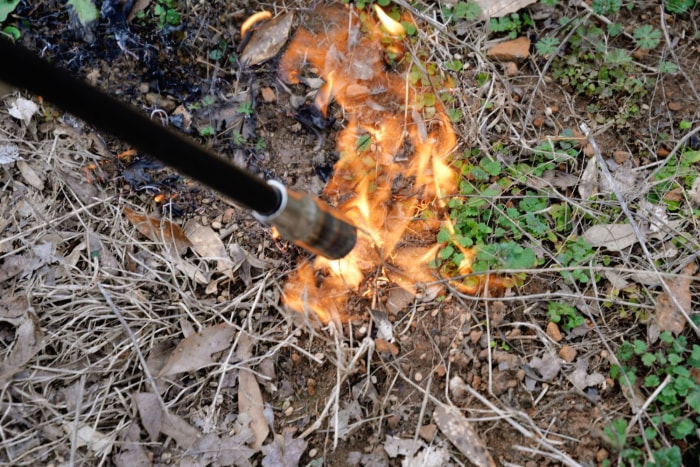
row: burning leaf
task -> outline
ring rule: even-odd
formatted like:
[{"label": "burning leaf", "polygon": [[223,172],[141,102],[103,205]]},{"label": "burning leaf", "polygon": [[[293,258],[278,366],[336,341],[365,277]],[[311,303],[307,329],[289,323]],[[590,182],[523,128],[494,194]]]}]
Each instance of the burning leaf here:
[{"label": "burning leaf", "polygon": [[5,386],[16,373],[23,370],[26,363],[36,355],[42,347],[43,333],[36,323],[38,322],[38,318],[32,313],[27,313],[17,329],[12,348],[9,353],[0,364],[0,388]]},{"label": "burning leaf", "polygon": [[168,376],[184,372],[197,370],[212,364],[217,360],[211,356],[228,348],[233,337],[236,332],[236,329],[225,323],[206,328],[200,332],[192,335],[181,341],[173,351],[165,366],[161,371],[159,377]]},{"label": "burning leaf", "polygon": [[294,17],[293,13],[284,13],[266,22],[252,33],[251,37],[239,58],[239,61],[244,67],[256,65],[264,62],[275,56],[282,48],[288,39]]},{"label": "burning leaf", "polygon": [[186,236],[195,252],[199,255],[207,259],[217,259],[217,272],[223,272],[230,271],[234,264],[229,257],[225,246],[216,232],[211,227],[192,222],[187,225],[185,231]]},{"label": "burning leaf", "polygon": [[[265,409],[261,391],[254,373],[250,370],[246,364],[241,364],[239,375],[238,400],[238,406],[239,412],[247,414],[250,418],[250,426],[253,432],[255,440],[251,447],[255,451],[259,450],[269,433],[269,427],[266,420],[264,410]],[[236,355],[243,362],[251,358],[254,341],[246,332],[239,337]]]},{"label": "burning leaf", "polygon": [[[656,321],[661,331],[670,331],[678,336],[683,330],[686,323],[685,318],[671,299],[666,291],[658,295],[656,306]],[[682,275],[676,276],[666,280],[669,289],[681,307],[687,314],[691,313],[691,298],[690,286],[695,266],[695,262],[689,262],[682,271]]]},{"label": "burning leaf", "polygon": [[480,7],[482,13],[481,18],[486,19],[502,17],[514,13],[527,6],[536,2],[536,0],[474,0],[474,3]]},{"label": "burning leaf", "polygon": [[631,224],[596,224],[583,233],[583,238],[594,247],[604,247],[612,251],[620,251],[636,244],[639,240],[635,233],[634,228]]},{"label": "burning leaf", "polygon": [[179,256],[184,255],[188,247],[192,246],[190,241],[179,226],[165,219],[156,219],[143,214],[140,214],[128,207],[123,207],[123,214],[132,222],[139,232],[153,242],[163,242],[167,250],[175,253]]},{"label": "burning leaf", "polygon": [[8,111],[11,116],[19,120],[23,120],[26,125],[30,123],[33,116],[39,109],[37,105],[33,101],[20,97],[14,101],[14,102]]},{"label": "burning leaf", "polygon": [[433,418],[440,430],[459,450],[472,463],[480,467],[496,467],[496,464],[485,445],[471,425],[469,421],[458,411],[453,407],[440,404],[436,408],[433,414]]},{"label": "burning leaf", "polygon": [[289,430],[285,430],[283,435],[275,435],[274,441],[262,447],[262,452],[264,455],[262,462],[262,467],[295,467],[299,465],[299,462],[307,447],[308,443],[306,440],[299,438],[294,439]]}]

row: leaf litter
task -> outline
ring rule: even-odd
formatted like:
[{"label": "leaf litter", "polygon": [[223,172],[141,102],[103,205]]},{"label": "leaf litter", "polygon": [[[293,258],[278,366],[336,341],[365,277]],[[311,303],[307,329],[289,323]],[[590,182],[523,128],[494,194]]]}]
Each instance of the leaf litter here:
[{"label": "leaf litter", "polygon": [[[95,449],[104,435],[111,445],[111,460],[122,465],[144,465],[176,459],[183,465],[244,465],[264,462],[296,464],[307,458],[315,464],[349,459],[382,465],[388,462],[385,444],[414,439],[417,415],[423,407],[426,418],[435,423],[440,415],[432,410],[436,402],[420,403],[428,391],[414,380],[416,370],[422,371],[422,384],[432,379],[431,397],[443,397],[445,384],[457,373],[466,385],[486,395],[490,377],[496,389],[502,386],[497,374],[511,375],[516,384],[501,396],[488,395],[510,409],[523,394],[517,376],[521,365],[489,366],[487,356],[493,357],[484,327],[483,303],[455,295],[416,303],[411,296],[394,295],[391,309],[378,309],[388,313],[398,351],[356,358],[358,345],[368,333],[365,309],[342,329],[309,330],[290,326],[277,301],[286,266],[298,259],[281,241],[262,240],[261,229],[241,216],[234,221],[241,225],[225,243],[226,255],[208,231],[204,240],[216,253],[193,251],[202,258],[175,258],[177,246],[160,231],[160,219],[147,230],[156,234],[145,243],[119,213],[127,196],[129,205],[145,205],[142,212],[156,212],[148,196],[121,192],[118,187],[87,183],[79,167],[94,157],[95,148],[75,140],[80,137],[50,133],[46,141],[35,141],[37,154],[46,154],[47,168],[28,163],[45,184],[42,196],[51,197],[46,210],[50,226],[35,218],[30,203],[20,200],[16,218],[0,212],[0,229],[9,240],[1,244],[0,270],[7,272],[14,266],[18,272],[4,276],[3,295],[29,297],[45,342],[50,344],[22,364],[10,383],[20,388],[4,423],[11,424],[11,446],[1,454],[24,462],[36,455],[46,459],[56,454],[70,460],[70,437],[79,431],[81,439],[76,462],[98,463]],[[467,418],[492,452],[514,463],[523,464],[534,455],[518,456],[516,448],[535,446],[511,435],[502,420],[518,420],[535,432],[557,416],[558,426],[569,426],[571,407],[583,403],[574,396],[548,406],[552,391],[525,411],[542,415],[523,419],[520,411],[499,413],[500,421],[475,421],[488,406],[482,401],[473,401],[454,414],[459,425]],[[202,368],[183,371],[157,380],[158,395],[150,392],[135,353],[144,352],[150,374],[158,376],[172,355],[182,329],[206,330],[223,322],[243,327],[256,339],[250,355],[241,360],[236,354],[226,359],[236,335],[223,350],[201,357]],[[528,355],[548,355],[551,342],[542,336],[547,321],[512,304],[513,297],[507,297],[507,319],[489,329],[495,344],[517,346]],[[93,380],[103,409],[98,416],[85,410],[79,414],[53,414],[45,390],[58,394],[55,407],[67,406],[68,395],[56,390],[71,387],[78,372]],[[250,447],[260,439],[251,430],[252,417],[237,406],[240,368],[247,368],[253,375],[265,373],[272,380],[266,385],[256,378],[260,397],[253,396],[262,410],[249,411],[272,428],[257,454]],[[590,378],[605,372],[592,365],[598,354],[585,365],[580,361],[554,370],[555,362],[544,363],[532,372],[540,383],[541,373],[554,375],[552,381],[568,389],[593,382]],[[442,423],[434,444],[398,458],[403,465],[439,465],[455,459],[465,463],[461,449],[452,449]],[[112,280],[115,301],[133,325],[140,345],[128,344],[93,289],[96,280]],[[300,168],[290,167],[289,178],[279,164],[279,146],[272,146],[258,161],[262,170],[305,187],[304,171],[311,172],[302,159],[292,159]],[[2,204],[15,207],[14,200],[35,191],[16,165],[20,151],[9,150],[4,167],[18,183],[2,192]],[[287,91],[266,79],[262,84],[275,92],[276,100],[269,99],[265,124],[281,132],[291,125],[272,118],[289,110]],[[326,402],[337,398],[329,413],[348,416],[346,426],[329,423],[299,439],[294,429],[310,427]],[[16,339],[17,326],[25,320],[20,303],[8,305],[2,330],[5,341]],[[202,296],[200,284],[209,286],[219,272],[219,258],[232,260],[237,281],[218,281],[206,297]],[[66,241],[52,241],[53,257],[38,263],[30,246],[41,244],[48,231]],[[658,287],[658,276],[633,263],[633,256],[622,272],[626,278],[649,276],[648,287]],[[545,182],[561,190],[561,197],[575,193],[574,176],[557,174]],[[113,252],[117,273],[109,277],[91,255],[97,250]],[[344,432],[347,451],[332,452],[327,441],[336,427]],[[574,448],[562,441],[561,450],[580,449],[580,459],[592,459],[591,451],[585,451],[587,430],[581,430]],[[15,135],[4,137],[3,128],[23,128],[24,120],[0,125],[0,145],[18,145]],[[217,201],[194,216],[199,225],[211,225]],[[205,69],[215,89],[217,72],[233,80],[228,64]],[[608,392],[600,405],[601,412],[620,402],[615,392]],[[618,176],[624,192],[633,192],[638,178]],[[151,407],[138,409],[134,394],[150,394]],[[694,294],[695,279],[678,287],[682,296]],[[354,390],[370,380],[374,391],[363,397]],[[115,76],[129,76],[117,60],[109,66]],[[605,311],[613,336],[617,324],[614,309]],[[215,30],[222,35],[210,43],[229,39],[230,24]],[[585,337],[587,351],[600,344],[590,332]],[[467,74],[487,71],[473,68],[490,65],[469,61]],[[550,285],[532,289],[530,284],[520,294],[547,292]],[[31,128],[47,124],[36,113],[30,121]],[[295,146],[298,133],[284,139],[283,148]],[[642,304],[660,317],[662,310],[655,302]],[[158,398],[163,398],[176,416],[165,415]],[[122,409],[127,396],[132,396],[133,413]],[[17,343],[13,342],[1,351],[4,360]],[[585,191],[576,202],[590,208]],[[556,378],[562,371],[580,384]],[[220,16],[240,21],[235,10]],[[254,70],[264,74],[274,60]],[[272,368],[262,371],[261,359],[271,362]],[[161,450],[143,441],[155,437]],[[200,417],[211,417],[211,425],[199,424]],[[418,39],[424,41],[423,23],[419,23]],[[479,145],[490,147],[489,142],[476,135]],[[171,267],[179,260],[175,267],[188,271],[185,276]],[[378,440],[370,447],[366,433]],[[185,449],[188,444],[187,435],[198,440]],[[207,257],[217,264],[210,272]],[[336,380],[344,382],[334,395]],[[229,144],[224,137],[212,144]],[[554,427],[546,437],[557,438]],[[601,247],[616,240],[608,236]],[[500,123],[488,129],[497,134]],[[24,194],[17,186],[27,182]],[[204,76],[202,68],[191,76]],[[297,445],[286,451],[284,443]],[[527,304],[526,295],[516,298]],[[200,274],[199,282],[188,280]],[[445,360],[445,369],[435,365]],[[48,366],[59,372],[46,373]],[[610,188],[602,186],[602,197]],[[104,73],[97,65],[92,71]],[[567,333],[566,340],[578,338]]]}]

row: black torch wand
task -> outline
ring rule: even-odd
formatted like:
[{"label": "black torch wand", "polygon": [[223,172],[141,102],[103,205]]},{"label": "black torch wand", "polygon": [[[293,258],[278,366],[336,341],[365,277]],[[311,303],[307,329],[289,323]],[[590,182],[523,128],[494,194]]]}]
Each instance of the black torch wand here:
[{"label": "black torch wand", "polygon": [[183,173],[209,186],[224,195],[254,211],[252,215],[262,222],[275,226],[283,237],[313,253],[332,259],[339,259],[351,251],[357,239],[357,230],[341,213],[310,195],[286,189],[280,182],[266,181],[242,170],[187,138],[153,121],[140,111],[123,103],[65,71],[36,56],[26,49],[0,38],[0,80],[38,95],[66,111],[93,125],[101,131],[111,134]]}]

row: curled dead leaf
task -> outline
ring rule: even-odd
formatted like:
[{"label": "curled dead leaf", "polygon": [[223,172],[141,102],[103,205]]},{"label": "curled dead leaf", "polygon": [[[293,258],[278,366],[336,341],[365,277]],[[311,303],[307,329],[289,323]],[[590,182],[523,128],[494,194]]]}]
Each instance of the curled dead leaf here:
[{"label": "curled dead leaf", "polygon": [[177,225],[165,219],[158,219],[139,213],[128,207],[123,207],[123,213],[127,218],[136,228],[139,232],[151,241],[164,244],[167,250],[180,256],[184,255],[187,249],[192,245],[182,229]]},{"label": "curled dead leaf", "polygon": [[293,18],[293,12],[278,15],[278,16],[266,22],[252,33],[251,37],[239,58],[240,63],[245,67],[259,64],[264,62],[275,56],[282,48],[288,39],[291,29]]},{"label": "curled dead leaf", "polygon": [[210,365],[216,361],[212,354],[220,352],[228,348],[237,329],[225,323],[205,328],[198,333],[191,335],[180,342],[172,352],[166,364],[160,372],[159,377],[167,376],[188,371],[194,371]]},{"label": "curled dead leaf", "polygon": [[495,467],[496,464],[484,443],[478,435],[468,420],[458,411],[455,408],[441,404],[437,406],[432,417],[440,430],[470,462],[480,467]]}]

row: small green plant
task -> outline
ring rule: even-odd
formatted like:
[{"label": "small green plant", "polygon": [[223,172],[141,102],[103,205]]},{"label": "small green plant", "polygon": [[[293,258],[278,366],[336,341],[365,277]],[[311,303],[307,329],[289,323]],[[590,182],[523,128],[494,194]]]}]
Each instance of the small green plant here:
[{"label": "small green plant", "polygon": [[167,26],[178,26],[181,22],[181,12],[182,6],[178,0],[158,0],[153,7],[153,13],[156,19],[156,22],[158,29],[163,29]]},{"label": "small green plant", "polygon": [[200,135],[204,137],[215,136],[216,132],[213,126],[209,125],[201,128],[199,130]]},{"label": "small green plant", "polygon": [[252,115],[254,111],[253,109],[252,102],[248,101],[243,101],[239,106],[237,110],[238,113],[248,116]]},{"label": "small green plant", "polygon": [[667,0],[663,3],[665,7],[668,12],[678,14],[685,13],[696,5],[696,0]]},{"label": "small green plant", "polygon": [[555,53],[560,44],[559,38],[553,37],[544,37],[539,40],[535,45],[538,54],[545,56],[551,55]]},{"label": "small green plant", "polygon": [[481,15],[481,8],[474,1],[459,1],[451,8],[443,8],[442,13],[446,20],[453,19],[461,19],[469,21],[473,21],[479,19]]},{"label": "small green plant", "polygon": [[[689,446],[685,441],[689,438],[695,438],[696,431],[700,426],[700,386],[690,372],[700,370],[700,345],[690,344],[685,336],[674,337],[670,331],[665,331],[660,334],[658,343],[651,346],[639,339],[622,343],[618,352],[620,366],[611,365],[610,376],[624,388],[631,390],[630,385],[635,386],[637,381],[642,382],[638,386],[648,397],[655,396],[648,410],[649,419],[642,417],[643,429],[629,426],[624,418],[615,418],[604,430],[613,447],[620,452],[622,459],[630,465],[645,465],[645,445],[651,446],[654,461],[659,465],[682,465],[681,446]],[[661,438],[675,440],[678,444],[665,447],[661,440]]]},{"label": "small green plant", "polygon": [[[696,166],[700,160],[700,151],[692,150],[686,148],[679,153],[674,155],[666,161],[665,165],[656,171],[654,178],[655,182],[647,197],[648,200],[654,204],[661,202],[672,212],[680,211],[683,206],[683,201],[673,197],[668,197],[667,194],[672,191],[678,189],[691,189],[700,172],[700,169]],[[685,123],[681,122],[681,126],[688,126],[689,122]]]},{"label": "small green plant", "polygon": [[511,13],[513,14],[497,18],[491,18],[489,24],[491,31],[496,33],[503,32],[507,33],[508,37],[512,38],[516,38],[524,26],[534,26],[534,23],[528,14],[524,13],[522,15],[518,13]]},{"label": "small green plant", "polygon": [[651,50],[658,46],[662,37],[661,31],[648,24],[635,28],[633,32],[633,36],[638,47],[643,50]]},{"label": "small green plant", "polygon": [[0,23],[4,22],[9,14],[13,12],[19,4],[21,0],[0,0]]},{"label": "small green plant", "polygon": [[[595,255],[595,250],[582,236],[572,241],[565,242],[560,251],[556,256],[557,261],[562,267],[571,269],[560,271],[560,275],[569,282],[574,282],[587,283],[591,281],[591,274],[588,269],[577,269],[576,266],[586,266]],[[600,277],[594,273],[593,278],[596,282]]]},{"label": "small green plant", "polygon": [[584,318],[577,312],[575,308],[565,303],[559,302],[549,302],[548,307],[548,317],[549,321],[559,324],[564,331],[570,331],[575,328],[584,324]]}]

